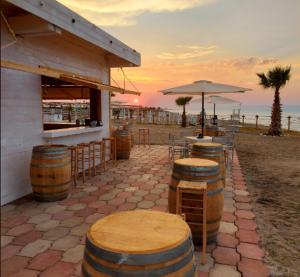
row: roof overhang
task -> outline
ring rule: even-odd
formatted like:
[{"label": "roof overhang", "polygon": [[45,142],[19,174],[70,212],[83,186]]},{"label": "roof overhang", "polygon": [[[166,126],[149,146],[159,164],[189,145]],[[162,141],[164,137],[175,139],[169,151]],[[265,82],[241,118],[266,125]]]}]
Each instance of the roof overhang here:
[{"label": "roof overhang", "polygon": [[51,24],[50,30],[57,32],[61,30],[65,31],[99,48],[105,52],[109,60],[111,60],[110,67],[132,66],[140,66],[141,62],[141,57],[138,52],[107,33],[98,27],[71,10],[56,1],[50,0],[37,1],[35,0],[5,0],[6,3],[9,3],[29,13],[38,17]]}]

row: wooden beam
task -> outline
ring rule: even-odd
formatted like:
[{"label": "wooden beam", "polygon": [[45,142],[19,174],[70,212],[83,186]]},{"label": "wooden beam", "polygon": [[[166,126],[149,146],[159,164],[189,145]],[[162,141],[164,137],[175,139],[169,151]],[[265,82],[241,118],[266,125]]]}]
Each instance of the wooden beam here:
[{"label": "wooden beam", "polygon": [[36,66],[32,66],[21,64],[14,62],[5,60],[1,60],[1,67],[19,70],[35,74],[43,75],[59,79],[73,83],[83,85],[95,89],[111,91],[123,94],[127,94],[140,95],[140,92],[128,90],[113,86],[107,85],[102,83],[97,79],[84,76],[74,73],[60,70],[43,66],[38,65]]},{"label": "wooden beam", "polygon": [[25,15],[21,15],[9,17],[8,16],[7,20],[10,26],[16,35],[25,36],[36,36],[51,35],[55,35],[62,34],[62,30],[53,24],[41,19],[41,18],[35,16],[31,14],[27,14]]}]

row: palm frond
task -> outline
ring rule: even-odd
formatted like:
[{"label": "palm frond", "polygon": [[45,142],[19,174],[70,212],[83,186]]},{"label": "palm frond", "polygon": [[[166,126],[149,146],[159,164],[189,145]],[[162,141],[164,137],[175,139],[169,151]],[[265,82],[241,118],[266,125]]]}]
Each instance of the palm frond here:
[{"label": "palm frond", "polygon": [[264,88],[269,88],[271,86],[269,80],[265,74],[263,73],[257,73],[257,77],[258,76],[260,80],[259,84]]},{"label": "palm frond", "polygon": [[191,101],[192,97],[178,97],[175,101],[178,106],[183,106],[187,104]]}]

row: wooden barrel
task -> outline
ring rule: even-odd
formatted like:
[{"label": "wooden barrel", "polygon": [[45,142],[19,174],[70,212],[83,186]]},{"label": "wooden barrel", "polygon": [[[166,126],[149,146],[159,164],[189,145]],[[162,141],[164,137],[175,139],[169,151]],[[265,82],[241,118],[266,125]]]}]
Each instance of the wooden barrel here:
[{"label": "wooden barrel", "polygon": [[204,134],[207,136],[215,137],[218,136],[218,127],[214,125],[210,126],[206,126],[205,129]]},{"label": "wooden barrel", "polygon": [[63,145],[41,145],[33,147],[30,171],[31,182],[33,191],[33,195],[35,199],[42,202],[46,202],[55,201],[63,199],[67,197],[71,179],[71,161],[67,146]]},{"label": "wooden barrel", "polygon": [[94,224],[88,229],[86,239],[86,244],[82,266],[82,272],[83,276],[90,277],[114,276],[131,277],[137,276],[142,277],[169,276],[167,277],[187,276],[191,277],[195,276],[195,266],[193,246],[190,229],[180,216],[157,211],[143,210],[136,210],[132,211],[118,212],[101,219]]},{"label": "wooden barrel", "polygon": [[114,134],[114,135],[116,139],[116,151],[117,159],[129,159],[130,155],[131,147],[131,135],[128,130],[116,130]]},{"label": "wooden barrel", "polygon": [[[214,242],[216,239],[223,211],[224,196],[223,195],[223,186],[220,174],[220,168],[217,162],[209,160],[196,158],[177,159],[174,163],[171,181],[169,188],[169,210],[172,214],[176,212],[176,191],[178,183],[182,180],[187,181],[194,181],[207,182],[207,188],[208,192],[207,199],[207,243]],[[186,214],[186,220],[190,227],[192,232],[194,242],[197,243],[201,242],[202,232],[202,217]],[[199,207],[199,201],[195,195],[188,195],[184,197],[189,200],[189,207]],[[193,209],[191,209],[191,213],[193,213]]]},{"label": "wooden barrel", "polygon": [[218,143],[194,143],[192,149],[192,157],[206,159],[218,162],[220,166],[220,169],[223,183],[223,187],[225,187],[226,173],[224,150],[223,145]]}]

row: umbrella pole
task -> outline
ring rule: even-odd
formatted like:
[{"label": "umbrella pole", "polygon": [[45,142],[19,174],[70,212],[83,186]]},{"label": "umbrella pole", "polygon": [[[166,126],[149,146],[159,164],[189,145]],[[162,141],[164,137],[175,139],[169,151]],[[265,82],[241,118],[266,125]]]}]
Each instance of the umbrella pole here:
[{"label": "umbrella pole", "polygon": [[202,92],[202,123],[201,121],[202,125],[202,139],[204,136],[204,92]]},{"label": "umbrella pole", "polygon": [[214,102],[214,106],[213,117],[213,123],[215,126],[216,121],[215,123],[215,108],[216,104]]}]

